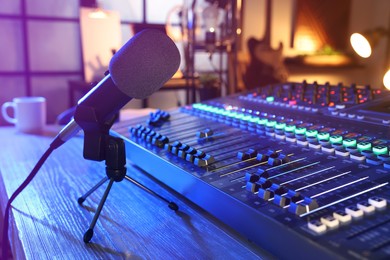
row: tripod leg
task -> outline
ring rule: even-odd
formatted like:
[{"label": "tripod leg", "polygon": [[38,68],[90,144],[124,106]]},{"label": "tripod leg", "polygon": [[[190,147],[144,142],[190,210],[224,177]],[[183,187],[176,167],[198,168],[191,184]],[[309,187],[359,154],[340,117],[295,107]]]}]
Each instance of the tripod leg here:
[{"label": "tripod leg", "polygon": [[78,198],[78,204],[82,205],[81,204],[86,200],[86,198],[90,195],[103,184],[108,180],[108,177],[107,176],[105,177],[98,183],[88,191],[82,196]]},{"label": "tripod leg", "polygon": [[93,232],[94,226],[95,226],[105,202],[113,184],[114,180],[113,178],[110,178],[109,184],[108,185],[98,206],[97,210],[91,223],[88,230],[85,233],[83,239],[84,242],[87,243],[90,241],[93,236]]},{"label": "tripod leg", "polygon": [[159,198],[168,203],[168,206],[171,210],[176,211],[179,209],[178,205],[175,203],[170,201],[158,194],[152,190],[151,190],[142,184],[130,177],[126,175],[125,178],[127,180],[131,182],[149,193]]}]

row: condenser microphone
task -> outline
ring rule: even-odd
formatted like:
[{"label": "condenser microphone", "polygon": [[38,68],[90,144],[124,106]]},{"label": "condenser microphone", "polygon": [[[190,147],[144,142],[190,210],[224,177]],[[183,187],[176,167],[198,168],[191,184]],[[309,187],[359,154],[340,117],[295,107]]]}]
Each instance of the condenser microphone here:
[{"label": "condenser microphone", "polygon": [[[162,87],[164,83],[170,79],[178,69],[180,62],[180,54],[174,42],[165,34],[159,30],[147,29],[135,35],[119,50],[115,54],[112,58],[109,64],[109,73],[92,89],[83,97],[78,102],[73,119],[64,127],[51,144],[52,148],[56,149],[79,132],[81,130],[88,131],[90,127],[96,123],[103,124],[112,118],[116,113],[133,98],[140,99],[146,98]],[[91,119],[95,122],[85,122],[84,117]]]}]

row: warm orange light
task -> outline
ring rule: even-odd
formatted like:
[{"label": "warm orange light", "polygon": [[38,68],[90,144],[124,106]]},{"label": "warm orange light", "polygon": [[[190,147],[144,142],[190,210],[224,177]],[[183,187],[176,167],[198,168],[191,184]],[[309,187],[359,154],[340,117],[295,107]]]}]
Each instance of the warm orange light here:
[{"label": "warm orange light", "polygon": [[383,78],[383,83],[385,87],[389,90],[390,90],[390,68],[385,74]]},{"label": "warm orange light", "polygon": [[355,52],[360,56],[364,58],[367,58],[371,56],[372,50],[371,46],[369,42],[366,37],[365,37],[361,34],[357,33],[353,33],[350,38],[350,42]]},{"label": "warm orange light", "polygon": [[298,35],[296,38],[296,47],[298,51],[307,52],[313,52],[317,50],[317,45],[315,40],[314,40],[312,36],[308,35]]}]

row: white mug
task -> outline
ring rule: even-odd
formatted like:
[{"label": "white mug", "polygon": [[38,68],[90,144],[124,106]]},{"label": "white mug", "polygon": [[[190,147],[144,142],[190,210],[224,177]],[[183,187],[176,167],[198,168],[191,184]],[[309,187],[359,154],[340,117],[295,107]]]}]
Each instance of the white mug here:
[{"label": "white mug", "polygon": [[[43,97],[18,97],[14,98],[12,102],[7,102],[2,105],[2,114],[5,120],[10,123],[14,124],[18,132],[27,133],[40,133],[43,129],[46,124],[46,99]],[[11,117],[8,113],[8,109],[14,109],[14,117]]]}]

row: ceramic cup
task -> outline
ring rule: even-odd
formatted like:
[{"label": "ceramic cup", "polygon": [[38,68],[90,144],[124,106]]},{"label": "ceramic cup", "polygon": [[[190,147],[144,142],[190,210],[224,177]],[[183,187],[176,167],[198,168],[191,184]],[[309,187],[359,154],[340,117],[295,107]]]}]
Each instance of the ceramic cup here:
[{"label": "ceramic cup", "polygon": [[[15,97],[12,102],[7,102],[2,105],[2,115],[6,121],[12,124],[15,124],[16,130],[23,133],[40,133],[43,129],[46,124],[46,99],[43,97]],[[8,112],[12,109],[14,117],[11,117]]]}]

